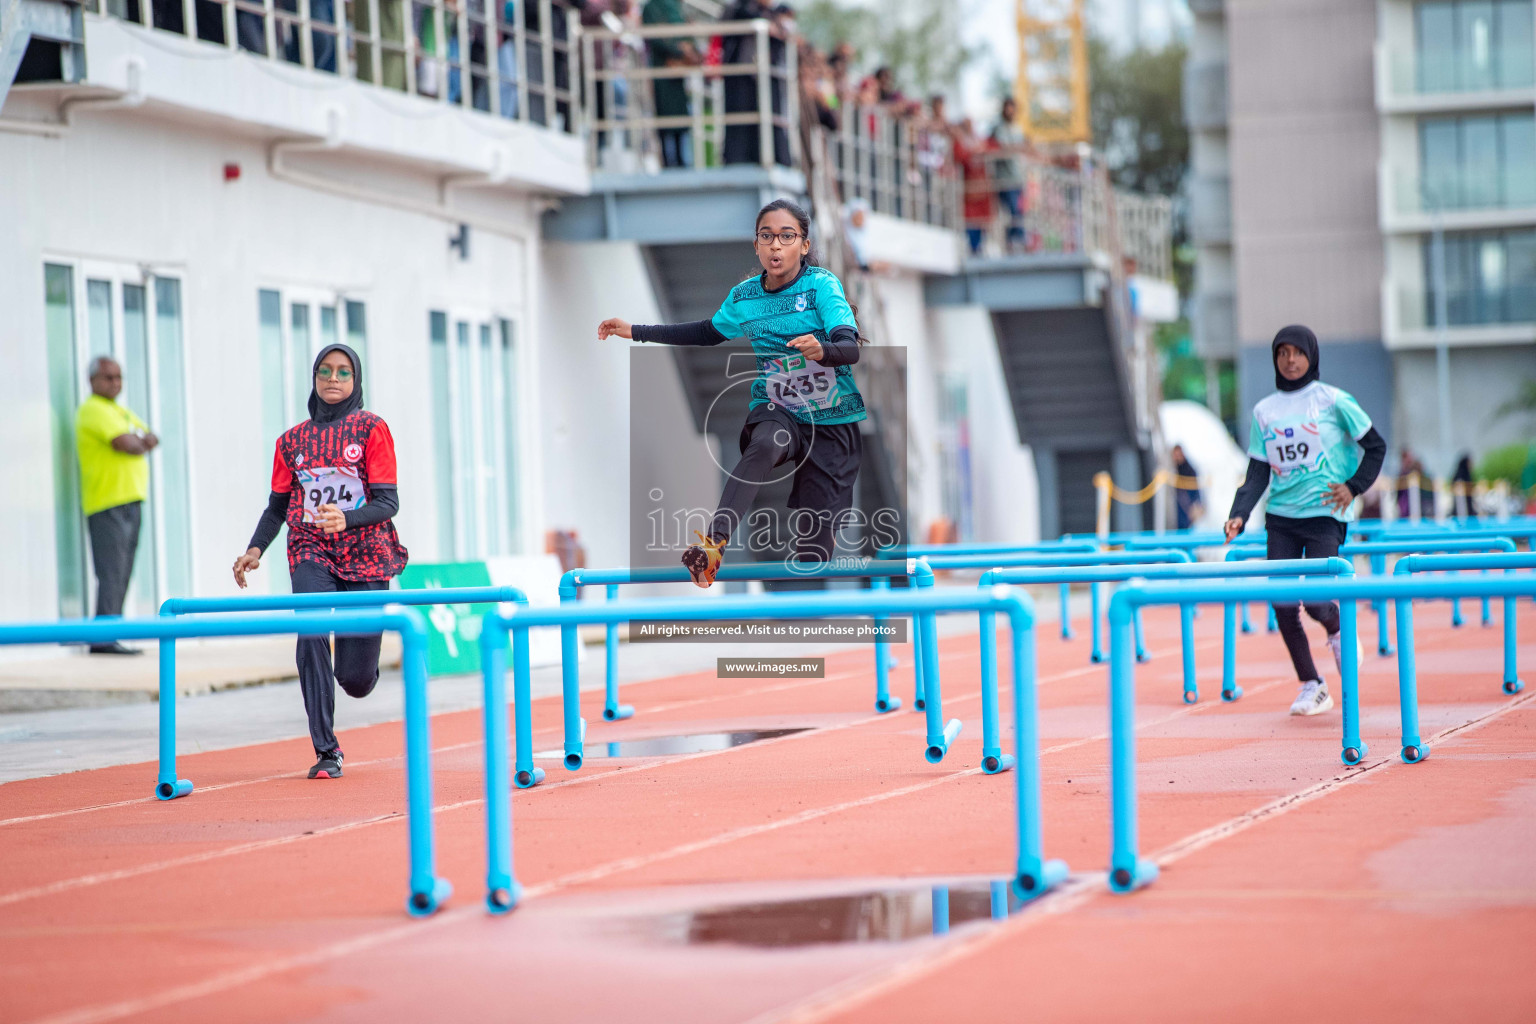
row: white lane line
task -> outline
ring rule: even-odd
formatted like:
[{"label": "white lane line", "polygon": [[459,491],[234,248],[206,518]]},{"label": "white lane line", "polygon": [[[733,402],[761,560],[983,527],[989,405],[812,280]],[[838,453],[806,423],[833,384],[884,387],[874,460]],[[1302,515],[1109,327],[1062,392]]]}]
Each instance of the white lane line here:
[{"label": "white lane line", "polygon": [[[421,932],[424,926],[456,921],[479,909],[475,904],[436,914],[430,921],[413,923],[230,972],[154,995],[41,1019],[34,1024],[86,1024],[114,1020],[248,984],[291,969],[333,959]],[[982,769],[977,767],[924,780],[889,792],[873,794],[834,805],[803,811],[784,819],[743,827],[665,850],[627,858],[577,871],[525,889],[524,898],[545,896],[553,892],[807,822],[931,789],[956,779],[979,775]],[[778,742],[891,718],[882,714],[848,723],[764,742]],[[638,770],[732,752],[730,748],[610,772]],[[1102,670],[1103,665],[1071,670],[1041,679],[1041,684]],[[1143,729],[1212,705],[1193,705],[1138,727]],[[481,798],[433,808],[438,813],[483,804]],[[1087,882],[1074,878],[1067,890],[1085,889],[1082,899],[1088,898]],[[372,821],[341,826],[327,831],[340,831],[378,822]],[[572,779],[546,788],[573,785],[586,779]],[[1055,904],[1061,901],[1063,891],[1046,898]],[[953,698],[957,700],[978,698],[979,692]],[[212,852],[197,859],[210,860],[219,854]],[[270,840],[261,845],[278,845],[285,840]],[[143,874],[149,867],[133,870],[133,874]],[[287,837],[290,841],[307,837]]]},{"label": "white lane line", "polygon": [[[65,817],[105,810],[138,805],[151,805],[161,802],[153,797],[141,797],[0,820],[0,827]],[[787,685],[781,684],[737,691],[733,693],[647,709],[652,712],[671,709],[731,697],[749,697],[806,684],[800,681]],[[298,777],[298,773],[290,771],[260,777],[198,787],[194,792],[202,794]],[[354,768],[401,761],[404,755],[392,755],[384,758],[347,762]],[[477,740],[432,748],[433,755],[479,746],[482,741]],[[850,672],[824,679],[813,680],[819,684],[851,678],[861,673]],[[537,734],[546,734],[560,731],[558,726],[539,730]],[[644,682],[668,681],[679,677],[664,677]],[[439,714],[460,714],[465,712],[439,712]],[[555,694],[538,700],[555,699]],[[378,726],[398,723],[377,723]]]},{"label": "white lane line", "polygon": [[[956,936],[952,946],[938,951],[921,951],[836,984],[790,1007],[777,1009],[752,1018],[747,1024],[812,1024],[859,1007],[887,993],[933,974],[942,968],[1098,898],[1124,898],[1108,892],[1106,873],[1098,872],[1082,878],[1075,876],[1059,890],[1041,898],[1038,904],[992,928],[981,929],[969,936]],[[1369,774],[1403,763],[1394,755],[1345,772],[1180,839],[1149,856],[1161,866],[1171,864],[1213,844],[1328,795]],[[1427,747],[1516,711],[1536,700],[1536,694],[1532,694],[1429,737]]]},{"label": "white lane line", "polygon": [[[0,906],[96,885],[211,861],[347,831],[404,817],[398,812],[297,834],[250,842],[170,859],[149,862],[131,867],[72,878],[0,895]],[[743,747],[698,752],[666,759],[660,759],[540,785],[527,791],[529,795],[604,780],[615,776],[730,753]],[[892,719],[890,713],[878,713],[866,717],[762,741],[749,745],[758,747],[804,739]],[[433,807],[434,814],[483,805],[483,797]],[[1070,670],[1040,680],[1040,685],[1103,669],[1101,665],[1086,668]],[[1108,738],[1107,734],[1087,738],[1044,750],[1043,755]],[[947,705],[979,699],[980,690],[946,698]],[[1180,709],[1169,716],[1145,725],[1160,724],[1198,709],[1200,704]],[[479,745],[469,742],[444,749]],[[958,776],[941,776],[941,781]],[[962,775],[979,772],[979,768]]]},{"label": "white lane line", "polygon": [[[865,674],[868,669],[848,671],[825,679],[793,681],[714,695],[646,708],[649,715],[730,699],[753,696],[850,679]],[[157,799],[141,797],[0,820],[0,827],[54,819],[116,808],[157,803]],[[296,772],[284,772],[254,778],[198,787],[194,793],[202,794],[298,777]],[[1088,667],[1040,679],[1040,683],[1066,678],[1095,671],[1108,671],[1105,665],[1093,665]],[[433,755],[479,746],[481,741],[477,740],[432,748]],[[401,761],[404,755],[393,755],[388,757],[352,762],[354,768]],[[940,654],[940,661],[953,661],[973,657],[979,658],[979,652],[964,650]],[[681,678],[673,676],[629,684],[639,686],[655,682],[666,682]],[[537,736],[560,731],[558,726],[538,730]],[[553,700],[558,695],[551,695],[538,700]],[[956,696],[953,701],[965,700],[968,696]],[[464,712],[446,712],[440,714],[459,714]],[[1210,642],[1196,647],[1209,647]],[[1155,654],[1170,653],[1158,650]]]}]

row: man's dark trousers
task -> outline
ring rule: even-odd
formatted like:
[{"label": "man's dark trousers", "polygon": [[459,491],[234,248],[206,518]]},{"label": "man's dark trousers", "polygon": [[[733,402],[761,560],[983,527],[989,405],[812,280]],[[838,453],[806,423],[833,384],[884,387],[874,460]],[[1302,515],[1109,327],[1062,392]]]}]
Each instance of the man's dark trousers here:
[{"label": "man's dark trousers", "polygon": [[131,502],[100,511],[87,517],[88,528],[97,583],[96,616],[121,616],[136,554],[142,518],[142,502]]}]

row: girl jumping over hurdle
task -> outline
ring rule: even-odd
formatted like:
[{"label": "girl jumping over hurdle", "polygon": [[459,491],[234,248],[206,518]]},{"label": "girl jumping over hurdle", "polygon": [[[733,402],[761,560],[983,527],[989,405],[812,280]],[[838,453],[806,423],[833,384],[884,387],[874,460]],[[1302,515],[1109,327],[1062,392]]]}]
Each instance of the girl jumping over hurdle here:
[{"label": "girl jumping over hurdle", "polygon": [[[1387,446],[1353,395],[1320,381],[1318,342],[1310,328],[1295,325],[1282,328],[1271,343],[1277,391],[1258,402],[1253,411],[1249,437],[1250,461],[1244,483],[1236,493],[1224,530],[1228,543],[1241,532],[1256,503],[1269,488],[1266,522],[1268,559],[1322,558],[1336,556],[1354,517],[1353,500],[1373,485],[1385,458]],[[1334,703],[1322,674],[1316,668],[1300,618],[1299,605],[1274,604],[1276,620],[1302,686],[1289,711],[1293,715],[1315,715],[1331,709]],[[1339,607],[1336,602],[1306,602],[1307,615],[1324,625],[1337,669],[1342,673]]]},{"label": "girl jumping over hurdle", "polygon": [[781,198],[763,206],[756,219],[754,249],[761,271],[735,286],[711,319],[671,325],[634,325],[613,317],[598,325],[599,340],[612,337],[674,345],[712,346],[743,335],[750,339],[757,364],[749,412],[738,441],[742,458],[731,472],[708,532],[695,532],[699,542],[688,547],[681,558],[697,586],[708,588],[716,578],[724,547],[777,467],[791,462],[795,467],[788,505],[803,523],[805,515],[815,517],[809,528],[796,528],[796,561],[808,564],[830,560],[843,515],[849,511],[862,452],[858,423],[866,418],[865,404],[849,367],[858,361],[861,338],[855,314],[836,276],[818,265],[805,210]]},{"label": "girl jumping over hurdle", "polygon": [[[246,551],[233,564],[237,586],[246,587],[246,574],[258,568],[263,553],[286,522],[288,560],[293,593],[385,590],[404,567],[408,557],[391,520],[398,510],[396,459],[392,434],[381,417],[364,410],[360,360],[348,345],[331,344],[322,350],[314,364],[308,419],[283,433],[276,443],[269,500]],[[308,774],[309,779],[341,777],[343,756],[333,729],[336,681],[353,698],[367,697],[378,681],[381,634],[336,637],[334,674],[329,636],[299,636],[296,649],[296,663],[317,761]]]}]

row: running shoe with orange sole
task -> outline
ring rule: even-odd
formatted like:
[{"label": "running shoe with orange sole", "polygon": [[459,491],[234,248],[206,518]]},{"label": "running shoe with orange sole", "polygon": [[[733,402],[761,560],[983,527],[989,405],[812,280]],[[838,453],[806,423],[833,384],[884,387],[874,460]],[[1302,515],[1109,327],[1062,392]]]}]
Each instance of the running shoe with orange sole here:
[{"label": "running shoe with orange sole", "polygon": [[712,539],[695,530],[700,542],[686,549],[681,558],[682,563],[689,571],[695,584],[701,588],[707,588],[711,586],[723,560],[723,551],[726,541]]}]

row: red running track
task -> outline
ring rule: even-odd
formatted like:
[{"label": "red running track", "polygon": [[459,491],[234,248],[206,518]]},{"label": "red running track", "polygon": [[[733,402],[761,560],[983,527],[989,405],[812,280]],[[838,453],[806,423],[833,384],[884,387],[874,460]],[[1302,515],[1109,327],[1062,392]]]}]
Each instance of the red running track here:
[{"label": "red running track", "polygon": [[[958,925],[949,937],[781,948],[685,943],[688,911],[736,903],[1005,876],[1012,862],[1012,776],[981,776],[975,636],[943,641],[945,704],[967,727],[943,765],[923,762],[921,715],[874,715],[867,648],[832,656],[825,681],[723,681],[703,673],[626,687],[638,717],[605,725],[596,694],[586,694],[590,747],[612,739],[751,728],[814,727],[792,736],[694,756],[591,761],[576,775],[549,761],[547,783],[514,796],[517,869],[528,895],[514,915],[493,919],[482,911],[484,844],[479,712],[440,715],[433,729],[440,870],[457,888],[447,910],[424,922],[405,916],[406,841],[399,724],[347,731],[347,777],[311,783],[304,739],[184,757],[196,793],[168,804],[145,798],[155,773],[150,763],[0,785],[0,1021],[573,1021],[1212,1020],[1536,1020],[1536,979],[1524,964],[1536,938],[1536,703],[1500,695],[1498,627],[1449,629],[1440,604],[1419,614],[1422,720],[1432,757],[1414,767],[1397,762],[1395,661],[1369,655],[1362,671],[1363,731],[1373,751],[1360,770],[1340,767],[1338,712],[1303,720],[1285,714],[1295,689],[1279,638],[1262,633],[1239,640],[1242,702],[1181,704],[1176,613],[1150,610],[1146,630],[1156,659],[1138,671],[1142,845],[1165,865],[1157,884],[1132,896],[1110,896],[1102,882],[1108,851],[1106,668],[1087,665],[1087,641],[1040,640],[1045,849],[1074,870],[1067,888],[1003,922]],[[1198,620],[1202,693],[1218,691],[1219,615]],[[557,702],[535,702],[536,750],[559,746]],[[910,699],[910,673],[899,670],[894,685]]]}]

